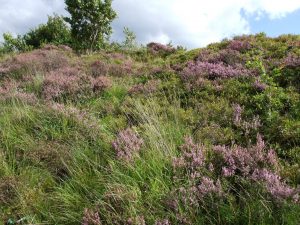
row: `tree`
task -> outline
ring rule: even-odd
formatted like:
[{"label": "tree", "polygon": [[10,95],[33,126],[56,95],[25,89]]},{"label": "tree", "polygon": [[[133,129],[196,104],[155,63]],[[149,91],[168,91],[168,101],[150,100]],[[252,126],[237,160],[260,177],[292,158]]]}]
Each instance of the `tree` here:
[{"label": "tree", "polygon": [[129,50],[133,50],[137,48],[137,44],[136,37],[135,33],[128,28],[129,27],[124,27],[123,32],[125,36],[125,39],[122,44],[124,49]]},{"label": "tree", "polygon": [[116,12],[112,8],[112,0],[65,0],[66,6],[67,4],[66,10],[70,13],[71,17],[66,17],[65,20],[67,22],[71,25],[71,33],[75,44],[78,49],[88,50],[92,51],[101,48],[108,39],[112,32],[111,23],[117,16]]},{"label": "tree", "polygon": [[38,28],[32,29],[28,32],[28,33],[24,35],[24,39],[27,45],[36,48],[40,47],[43,44],[49,43],[54,44],[59,44],[70,45],[71,43],[71,34],[70,29],[62,17],[55,14],[52,16],[48,16],[48,20],[46,24],[42,24],[37,27]]},{"label": "tree", "polygon": [[44,44],[48,44],[61,45],[59,44],[67,45],[71,45],[71,34],[70,29],[66,23],[61,16],[54,14],[54,16],[49,16],[46,24],[41,24],[36,28],[32,29],[24,35],[18,35],[17,37],[13,37],[13,35],[9,33],[4,33],[3,36],[4,41],[1,46],[1,52],[5,53],[6,52],[22,52],[41,47]]},{"label": "tree", "polygon": [[21,35],[18,35],[15,39],[12,34],[8,33],[4,33],[3,36],[4,42],[2,43],[1,50],[3,53],[14,52],[18,52],[27,51],[31,49],[32,47],[27,45],[24,39]]}]

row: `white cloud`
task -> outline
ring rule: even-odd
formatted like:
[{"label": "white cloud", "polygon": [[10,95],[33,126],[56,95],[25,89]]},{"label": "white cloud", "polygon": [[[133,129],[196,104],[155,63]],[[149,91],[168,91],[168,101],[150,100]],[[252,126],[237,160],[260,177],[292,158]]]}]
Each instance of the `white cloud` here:
[{"label": "white cloud", "polygon": [[16,34],[27,32],[29,29],[47,21],[47,15],[52,15],[54,11],[60,14],[64,12],[64,1],[60,0],[0,0],[0,34],[6,32],[10,32]]},{"label": "white cloud", "polygon": [[[114,0],[113,5],[119,17],[113,24],[114,32],[113,39],[119,40],[122,39],[122,31],[124,26],[128,27],[136,33],[139,41],[145,43],[152,41],[158,41],[166,43],[171,41],[175,44],[179,44],[191,47],[199,47],[226,37],[250,32],[249,17],[258,19],[262,16],[267,16],[271,19],[279,19],[300,8],[300,0],[204,0],[137,0]],[[64,13],[64,0],[9,0],[0,0],[0,33],[11,31],[14,33],[22,33],[42,22],[46,22],[47,14],[51,16],[52,12]]]},{"label": "white cloud", "polygon": [[116,33],[115,37],[121,37],[121,26],[127,26],[137,33],[140,41],[145,42],[153,40],[161,40],[162,36],[169,38],[164,42],[172,40],[174,44],[180,44],[191,47],[203,46],[211,42],[217,41],[223,38],[241,34],[247,34],[251,31],[248,19],[253,16],[259,19],[261,15],[265,15],[272,19],[278,19],[300,8],[300,0],[208,0],[184,0],[153,0],[149,1],[135,0],[115,0],[113,3],[119,14],[119,19],[114,23]]}]

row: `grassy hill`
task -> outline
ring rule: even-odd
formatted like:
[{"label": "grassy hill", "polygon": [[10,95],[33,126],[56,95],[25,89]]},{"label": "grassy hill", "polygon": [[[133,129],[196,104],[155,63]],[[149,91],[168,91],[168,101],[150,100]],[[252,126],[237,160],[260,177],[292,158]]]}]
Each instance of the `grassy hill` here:
[{"label": "grassy hill", "polygon": [[209,45],[205,48],[186,51],[154,43],[136,51],[106,51],[79,56],[66,46],[46,46],[41,49],[15,55],[2,56],[0,60],[0,224],[81,224],[85,225],[118,224],[138,225],[147,224],[165,225],[176,224],[300,224],[299,186],[300,182],[300,36],[284,35],[273,39],[260,34],[254,36],[242,36]]}]

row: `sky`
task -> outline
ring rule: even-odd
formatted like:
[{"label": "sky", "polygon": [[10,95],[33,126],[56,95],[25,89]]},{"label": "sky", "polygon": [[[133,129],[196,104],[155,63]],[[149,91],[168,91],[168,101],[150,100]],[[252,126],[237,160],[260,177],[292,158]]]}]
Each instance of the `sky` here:
[{"label": "sky", "polygon": [[[300,0],[183,0],[113,0],[113,7],[118,14],[118,18],[111,24],[114,32],[111,39],[115,41],[122,41],[124,37],[122,31],[125,26],[135,32],[139,43],[145,44],[154,41],[164,43],[172,42],[173,45],[181,45],[188,48],[202,47],[210,43],[219,41],[225,38],[230,38],[236,35],[264,32],[271,36],[276,36],[287,33],[300,34],[300,27],[298,21],[300,21]],[[6,32],[10,32],[15,35],[24,33],[38,25],[47,21],[47,15],[52,15],[54,12],[58,14],[66,15],[64,0],[0,0],[0,34]]]}]

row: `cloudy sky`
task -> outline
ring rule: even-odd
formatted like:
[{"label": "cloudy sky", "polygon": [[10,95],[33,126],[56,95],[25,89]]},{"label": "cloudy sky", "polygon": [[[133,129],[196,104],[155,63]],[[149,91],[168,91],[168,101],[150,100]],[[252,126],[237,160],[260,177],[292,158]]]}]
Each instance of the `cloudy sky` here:
[{"label": "cloudy sky", "polygon": [[[139,42],[144,43],[155,41],[166,43],[171,42],[176,45],[182,45],[190,48],[204,46],[209,43],[241,34],[257,33],[262,31],[271,36],[275,36],[284,33],[289,33],[300,34],[300,27],[298,21],[300,21],[300,0],[113,0],[113,6],[118,14],[118,19],[113,22],[114,33],[112,37],[113,40],[122,40],[123,37],[122,32],[124,26],[128,27],[136,33]],[[22,34],[32,27],[47,21],[47,16],[55,12],[59,14],[66,14],[64,0],[0,0],[0,34],[9,31],[14,34]]]}]

